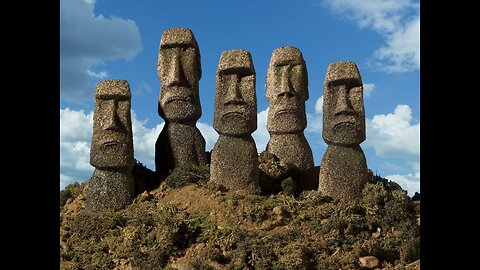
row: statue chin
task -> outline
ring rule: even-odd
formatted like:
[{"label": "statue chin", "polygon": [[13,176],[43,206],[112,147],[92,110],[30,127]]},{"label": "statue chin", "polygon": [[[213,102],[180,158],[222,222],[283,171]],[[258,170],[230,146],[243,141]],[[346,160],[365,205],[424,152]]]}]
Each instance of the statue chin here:
[{"label": "statue chin", "polygon": [[230,135],[234,136],[251,134],[249,133],[253,132],[248,128],[252,126],[249,122],[249,121],[245,115],[237,114],[227,114],[221,118],[219,125],[217,125],[217,131],[222,134]]},{"label": "statue chin", "polygon": [[193,104],[185,102],[174,102],[176,103],[171,103],[166,106],[161,116],[166,120],[173,122],[195,121],[198,120],[199,116],[199,112],[198,111]]},{"label": "statue chin", "polygon": [[113,146],[106,146],[92,147],[90,158],[90,164],[95,167],[101,169],[127,169],[133,166],[133,158],[129,158],[129,152],[125,144],[118,144]]},{"label": "statue chin", "polygon": [[357,145],[364,141],[364,136],[362,139],[362,137],[359,130],[358,130],[353,127],[344,127],[343,129],[339,130],[335,130],[335,129],[326,136],[325,137],[325,141],[330,144],[349,145]]},{"label": "statue chin", "polygon": [[267,127],[269,132],[278,133],[293,133],[302,132],[306,127],[306,121],[300,117],[297,113],[286,113],[282,114],[278,114],[268,120]]}]

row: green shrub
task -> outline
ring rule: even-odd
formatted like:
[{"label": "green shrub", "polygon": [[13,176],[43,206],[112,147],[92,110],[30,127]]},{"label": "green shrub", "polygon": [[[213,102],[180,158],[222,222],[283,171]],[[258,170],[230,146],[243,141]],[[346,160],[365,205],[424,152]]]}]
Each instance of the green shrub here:
[{"label": "green shrub", "polygon": [[183,165],[185,166],[178,166],[169,174],[165,180],[166,183],[169,187],[176,188],[186,185],[188,183],[196,183],[202,186],[206,185],[209,180],[210,176],[209,166],[198,166],[194,165],[190,166]]}]

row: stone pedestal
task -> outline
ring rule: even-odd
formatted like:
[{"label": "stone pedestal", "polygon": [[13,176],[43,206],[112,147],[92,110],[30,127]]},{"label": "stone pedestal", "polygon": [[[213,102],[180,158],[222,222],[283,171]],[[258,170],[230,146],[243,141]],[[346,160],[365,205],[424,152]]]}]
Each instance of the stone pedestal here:
[{"label": "stone pedestal", "polygon": [[363,151],[359,145],[349,146],[344,146],[331,144],[328,147],[325,154],[322,159],[320,168],[319,179],[319,190],[324,194],[332,197],[335,199],[352,200],[360,196],[368,178],[368,169],[365,156]]},{"label": "stone pedestal", "polygon": [[259,173],[258,168],[258,156],[256,146],[252,136],[242,137],[237,137],[220,135],[212,151],[210,175],[210,179],[216,183],[224,186],[232,191],[245,191],[249,193],[255,192],[258,186]]},{"label": "stone pedestal", "polygon": [[194,125],[189,125],[178,123],[166,123],[156,142],[155,149],[156,154],[155,159],[156,167],[156,171],[161,174],[167,174],[169,170],[171,170],[180,165],[207,165],[207,158],[205,152],[205,141],[198,128]]},{"label": "stone pedestal", "polygon": [[90,180],[89,187],[87,192],[86,211],[90,211],[95,212],[107,210],[119,210],[132,203],[135,197],[134,186],[134,181],[131,172],[106,170],[96,168]]},{"label": "stone pedestal", "polygon": [[313,179],[314,175],[308,172],[314,167],[313,155],[312,151],[303,133],[298,134],[292,133],[287,133],[283,134],[270,134],[271,136],[266,150],[271,153],[276,155],[279,159],[295,166],[299,174],[298,185],[301,190],[314,190],[318,188],[318,179]]}]

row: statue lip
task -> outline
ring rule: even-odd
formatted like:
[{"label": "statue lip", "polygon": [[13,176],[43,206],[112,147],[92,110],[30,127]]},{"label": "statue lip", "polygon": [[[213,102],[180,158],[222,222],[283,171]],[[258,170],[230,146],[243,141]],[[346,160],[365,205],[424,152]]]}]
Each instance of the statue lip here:
[{"label": "statue lip", "polygon": [[165,103],[166,104],[176,101],[183,101],[190,102],[190,98],[186,96],[173,96],[169,98],[168,98]]},{"label": "statue lip", "polygon": [[296,114],[297,112],[296,110],[292,109],[283,109],[278,111],[274,114],[276,115],[287,114]]},{"label": "statue lip", "polygon": [[344,121],[337,123],[333,126],[336,127],[343,125],[348,125],[355,126],[355,123],[354,123],[350,121]]},{"label": "statue lip", "polygon": [[110,141],[106,141],[102,143],[102,146],[114,146],[119,144],[119,142],[115,140],[108,140]]},{"label": "statue lip", "polygon": [[243,116],[244,114],[243,112],[237,111],[233,111],[229,112],[226,112],[226,113],[222,115],[222,118],[226,117],[230,115],[236,115]]}]

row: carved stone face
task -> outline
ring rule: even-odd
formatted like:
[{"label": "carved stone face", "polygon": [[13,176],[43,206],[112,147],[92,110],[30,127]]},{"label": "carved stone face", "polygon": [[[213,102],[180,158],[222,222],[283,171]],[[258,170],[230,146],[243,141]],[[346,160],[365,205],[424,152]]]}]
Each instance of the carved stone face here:
[{"label": "carved stone face", "polygon": [[214,128],[218,133],[236,136],[250,134],[256,130],[257,126],[257,107],[255,85],[255,72],[250,53],[244,50],[229,50],[222,53],[218,66],[216,76],[216,88],[214,118]]},{"label": "carved stone face", "polygon": [[266,97],[270,104],[268,114],[267,127],[269,132],[274,133],[290,133],[303,131],[306,127],[307,123],[305,109],[305,102],[309,99],[308,90],[308,76],[304,59],[299,49],[292,47],[282,47],[276,49],[272,54],[267,72]]},{"label": "carved stone face", "polygon": [[158,76],[161,82],[160,94],[158,111],[160,116],[166,120],[172,122],[190,122],[198,120],[201,116],[201,108],[199,96],[199,81],[201,77],[200,54],[198,46],[194,36],[190,29],[186,28],[173,28],[163,32],[160,44],[158,63]]},{"label": "carved stone face", "polygon": [[363,97],[363,85],[357,65],[353,62],[342,61],[330,64],[328,68],[324,84],[323,122],[323,137],[325,142],[334,144],[347,145],[359,144],[366,139],[365,126],[365,115]]},{"label": "carved stone face", "polygon": [[90,164],[97,168],[131,168],[133,165],[133,146],[130,104],[131,97],[129,85],[127,81],[123,80],[106,80],[97,84],[96,88],[95,101],[93,131],[92,141],[90,155]]}]

